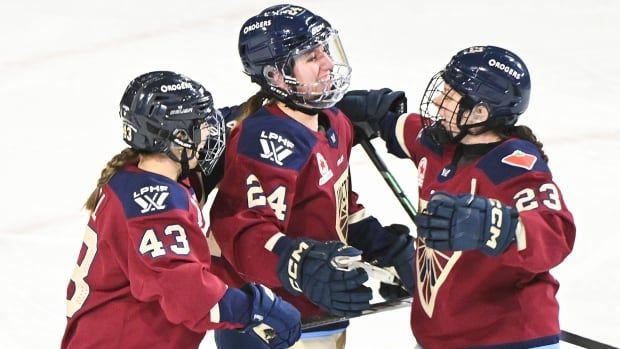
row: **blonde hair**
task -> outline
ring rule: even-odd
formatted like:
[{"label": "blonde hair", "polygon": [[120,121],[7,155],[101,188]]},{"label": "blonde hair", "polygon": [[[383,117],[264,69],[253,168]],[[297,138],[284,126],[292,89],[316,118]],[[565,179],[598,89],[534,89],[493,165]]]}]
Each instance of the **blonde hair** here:
[{"label": "blonde hair", "polygon": [[118,170],[128,164],[137,164],[139,160],[139,152],[131,148],[126,148],[116,155],[107,163],[105,168],[101,172],[100,178],[97,182],[97,187],[92,192],[83,206],[92,213],[95,209],[103,187]]}]

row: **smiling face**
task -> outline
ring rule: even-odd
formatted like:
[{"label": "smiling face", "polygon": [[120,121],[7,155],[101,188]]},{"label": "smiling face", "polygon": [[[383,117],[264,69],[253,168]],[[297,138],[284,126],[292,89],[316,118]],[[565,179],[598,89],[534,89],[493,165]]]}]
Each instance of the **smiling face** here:
[{"label": "smiling face", "polygon": [[334,66],[333,59],[329,56],[326,45],[321,44],[302,52],[294,58],[293,71],[293,75],[297,80],[299,84],[297,87],[298,92],[303,94],[311,99],[315,96],[320,95],[331,88],[333,84],[330,77]]}]

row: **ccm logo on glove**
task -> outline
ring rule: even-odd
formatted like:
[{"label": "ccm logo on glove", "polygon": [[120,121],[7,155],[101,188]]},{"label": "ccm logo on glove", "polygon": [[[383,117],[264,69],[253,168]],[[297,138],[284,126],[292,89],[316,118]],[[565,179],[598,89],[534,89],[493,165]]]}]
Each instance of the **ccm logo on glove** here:
[{"label": "ccm logo on glove", "polygon": [[309,248],[309,246],[306,242],[302,241],[298,244],[298,248],[293,251],[289,259],[288,266],[288,270],[289,282],[292,288],[299,292],[303,292],[301,288],[298,284],[296,280],[298,280],[299,264],[301,260],[301,255],[303,251]]},{"label": "ccm logo on glove", "polygon": [[487,246],[493,249],[497,248],[497,238],[501,235],[502,219],[502,207],[501,202],[495,199],[489,199],[489,201],[492,205],[491,212],[490,238],[486,243],[486,247]]}]

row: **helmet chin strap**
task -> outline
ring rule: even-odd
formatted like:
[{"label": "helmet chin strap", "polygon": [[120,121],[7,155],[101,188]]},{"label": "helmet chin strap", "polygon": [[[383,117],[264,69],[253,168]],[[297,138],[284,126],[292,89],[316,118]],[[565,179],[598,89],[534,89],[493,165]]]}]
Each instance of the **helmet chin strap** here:
[{"label": "helmet chin strap", "polygon": [[189,175],[189,160],[187,154],[187,149],[183,148],[182,150],[180,162],[181,166],[181,172],[179,176],[178,180],[182,180],[188,177]]},{"label": "helmet chin strap", "polygon": [[180,159],[170,148],[169,150],[165,152],[168,157],[181,165],[181,172],[177,180],[182,180],[188,177],[190,172],[189,163],[189,158],[187,154],[187,148],[183,147],[181,150],[181,154]]},{"label": "helmet chin strap", "polygon": [[288,108],[310,115],[315,115],[319,113],[322,109],[309,108],[303,107],[296,104],[292,99],[290,93],[280,88],[267,84],[263,85],[263,90],[268,94],[273,97],[277,100],[285,104]]}]

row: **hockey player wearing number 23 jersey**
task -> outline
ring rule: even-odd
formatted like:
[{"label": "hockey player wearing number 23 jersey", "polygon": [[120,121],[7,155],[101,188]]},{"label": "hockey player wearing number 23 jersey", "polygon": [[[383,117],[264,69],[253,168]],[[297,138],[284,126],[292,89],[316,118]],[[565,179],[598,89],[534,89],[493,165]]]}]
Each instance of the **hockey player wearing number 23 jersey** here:
[{"label": "hockey player wearing number 23 jersey", "polygon": [[559,284],[549,272],[571,252],[575,238],[575,225],[549,169],[542,145],[527,126],[514,124],[527,107],[530,90],[529,72],[520,58],[510,51],[492,46],[475,46],[458,52],[446,67],[431,79],[421,103],[421,114],[368,113],[366,106],[381,105],[382,99],[391,103],[392,92],[387,89],[370,91],[352,91],[338,106],[349,115],[357,115],[352,121],[376,125],[390,152],[402,158],[412,158],[418,169],[420,211],[417,216],[416,289],[411,316],[411,326],[417,341],[426,349],[473,348],[557,348],[560,334],[558,302],[555,297]]}]

